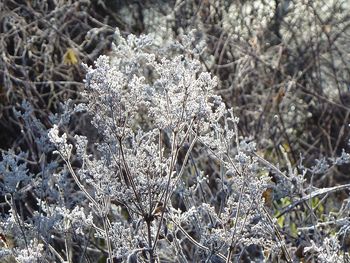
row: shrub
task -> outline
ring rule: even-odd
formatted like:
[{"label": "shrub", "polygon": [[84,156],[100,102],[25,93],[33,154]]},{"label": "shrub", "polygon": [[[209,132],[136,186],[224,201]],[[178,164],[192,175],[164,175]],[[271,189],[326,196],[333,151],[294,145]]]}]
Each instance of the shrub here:
[{"label": "shrub", "polygon": [[[287,167],[285,171],[261,157],[254,141],[239,135],[237,118],[233,109],[227,108],[221,97],[214,93],[219,81],[206,71],[198,60],[200,47],[189,51],[189,45],[174,43],[165,47],[158,47],[149,36],[122,38],[117,31],[112,57],[100,56],[92,67],[86,67],[85,91],[81,94],[83,103],[74,104],[68,102],[62,115],[50,116],[54,127],[47,133],[27,102],[22,104],[25,111],[15,113],[36,136],[35,144],[40,158],[34,175],[29,172],[31,164],[24,153],[4,152],[0,165],[1,179],[0,189],[6,200],[1,223],[2,255],[3,260],[22,262],[34,261],[49,262],[54,260],[62,262],[104,261],[111,262],[208,262],[273,261],[277,260],[294,261],[301,257],[326,261],[330,257],[335,263],[346,257],[345,251],[349,225],[347,218],[348,199],[342,197],[342,206],[332,206],[319,197],[347,189],[349,185],[318,189],[306,181],[306,174],[312,178],[326,173],[333,167],[349,163],[349,155],[345,151],[338,158],[318,160],[314,167],[306,168],[300,163],[298,169],[294,167],[285,151],[281,148]],[[67,128],[71,114],[73,124],[78,117],[91,120],[91,126],[87,131],[80,128],[81,134],[71,134]],[[98,136],[83,136],[92,132]]]}]

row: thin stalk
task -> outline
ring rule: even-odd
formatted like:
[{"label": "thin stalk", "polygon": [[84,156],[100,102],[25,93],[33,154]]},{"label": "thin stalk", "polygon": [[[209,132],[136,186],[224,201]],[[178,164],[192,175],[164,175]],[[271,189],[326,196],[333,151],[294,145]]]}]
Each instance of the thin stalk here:
[{"label": "thin stalk", "polygon": [[65,245],[66,255],[67,261],[65,262],[71,263],[72,261],[70,250],[71,245],[70,247],[68,243],[68,238],[69,238],[67,233],[65,233],[65,237],[64,241]]},{"label": "thin stalk", "polygon": [[112,259],[112,248],[111,244],[108,229],[109,231],[108,226],[106,216],[105,214],[102,218],[103,220],[104,231],[106,234],[106,239],[108,251],[109,257],[109,262],[113,262]]},{"label": "thin stalk", "polygon": [[176,186],[178,182],[184,172],[186,164],[190,156],[192,150],[194,146],[197,141],[197,135],[196,133],[195,137],[191,143],[191,145],[190,145],[183,161],[183,163],[179,173],[177,176],[177,179],[175,183]]},{"label": "thin stalk", "polygon": [[166,191],[165,189],[165,194],[163,208],[161,212],[161,214],[157,231],[155,238],[154,243],[151,249],[153,251],[151,252],[152,254],[156,246],[158,238],[159,238],[160,230],[162,224],[161,224],[164,217],[165,208],[166,206],[166,202],[168,198],[168,194],[171,180],[172,172],[174,168],[176,157],[177,157],[178,149],[179,148],[175,149],[176,148],[175,144],[176,140],[176,135],[177,135],[174,131],[173,134],[172,151],[172,157],[171,164],[170,164],[168,177]]},{"label": "thin stalk", "polygon": [[28,257],[29,255],[29,249],[27,240],[23,227],[21,223],[21,221],[18,215],[17,211],[13,197],[12,193],[11,195],[11,201],[10,203],[7,199],[7,197],[5,194],[5,199],[8,204],[9,204],[13,211],[14,217],[15,215],[15,220],[17,223],[23,236],[23,237],[27,251]]},{"label": "thin stalk", "polygon": [[245,183],[243,181],[243,184],[241,188],[239,197],[238,206],[236,214],[235,222],[234,227],[234,231],[232,235],[231,243],[229,248],[229,252],[227,258],[226,263],[229,263],[231,259],[233,252],[234,248],[233,244],[234,245],[235,238],[237,227],[238,220],[239,218],[239,214],[241,209],[241,205],[243,193],[245,187]]},{"label": "thin stalk", "polygon": [[44,237],[41,237],[41,239],[54,255],[58,258],[61,263],[65,263],[66,262],[62,257],[56,250],[52,245],[45,241]]},{"label": "thin stalk", "polygon": [[125,158],[124,153],[122,142],[120,138],[119,139],[120,149],[122,160],[126,173],[127,176],[130,183],[136,199],[139,204],[139,208],[142,214],[145,215],[145,213],[142,207],[142,203],[136,188],[136,186],[132,176],[130,170],[128,166]]},{"label": "thin stalk", "polygon": [[[147,220],[146,222],[147,226],[148,242],[149,249],[150,248],[152,248],[152,244],[151,231],[151,220]],[[154,254],[154,250],[152,249],[149,250],[150,258],[150,263],[154,263],[155,261]]]},{"label": "thin stalk", "polygon": [[94,205],[96,209],[99,209],[99,205],[94,199],[86,190],[85,188],[81,183],[79,179],[71,165],[69,161],[69,160],[64,159],[62,155],[61,156],[65,162],[74,180],[78,186],[81,191],[83,192],[90,202]]},{"label": "thin stalk", "polygon": [[270,224],[272,225],[275,232],[277,238],[280,243],[281,247],[287,262],[289,263],[293,261],[292,260],[288,250],[285,245],[283,241],[283,239],[278,229],[270,215],[264,206],[263,205],[263,209]]},{"label": "thin stalk", "polygon": [[[199,248],[205,250],[212,252],[212,249],[209,248],[201,244],[195,240],[178,224],[173,220],[171,218],[171,220],[186,237],[189,241]],[[220,253],[215,253],[218,257],[227,262],[227,258],[223,255]]]}]

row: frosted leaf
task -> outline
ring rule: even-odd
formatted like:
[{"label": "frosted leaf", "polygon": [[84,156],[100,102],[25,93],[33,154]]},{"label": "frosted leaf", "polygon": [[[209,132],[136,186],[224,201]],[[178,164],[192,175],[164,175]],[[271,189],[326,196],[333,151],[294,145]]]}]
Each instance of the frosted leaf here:
[{"label": "frosted leaf", "polygon": [[316,159],[315,162],[316,160],[316,165],[311,168],[311,172],[315,174],[321,174],[325,173],[328,169],[329,168],[329,164],[327,162],[325,158],[321,158],[323,159]]}]

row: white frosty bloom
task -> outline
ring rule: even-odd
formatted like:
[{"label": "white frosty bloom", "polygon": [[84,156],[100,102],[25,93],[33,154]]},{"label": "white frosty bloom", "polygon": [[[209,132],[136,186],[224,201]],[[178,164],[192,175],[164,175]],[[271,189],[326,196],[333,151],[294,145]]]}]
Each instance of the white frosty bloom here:
[{"label": "white frosty bloom", "polygon": [[67,143],[67,134],[64,133],[60,138],[59,134],[59,130],[57,125],[54,125],[53,128],[51,128],[48,134],[50,141],[56,146],[58,154],[59,153],[65,160],[69,159],[72,149],[72,145]]},{"label": "white frosty bloom", "polygon": [[40,243],[38,244],[36,240],[32,240],[28,245],[28,250],[27,248],[23,249],[15,249],[15,257],[17,262],[22,263],[27,263],[40,262],[43,255],[44,246]]}]

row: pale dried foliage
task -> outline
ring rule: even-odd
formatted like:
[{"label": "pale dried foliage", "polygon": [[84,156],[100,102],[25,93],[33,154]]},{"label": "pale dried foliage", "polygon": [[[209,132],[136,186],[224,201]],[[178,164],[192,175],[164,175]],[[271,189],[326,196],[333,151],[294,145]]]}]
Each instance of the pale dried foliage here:
[{"label": "pale dried foliage", "polygon": [[[302,260],[309,262],[343,262],[349,259],[349,221],[348,170],[350,162],[349,117],[349,4],[345,1],[222,1],[109,1],[13,1],[1,1],[0,34],[1,118],[3,148],[0,163],[1,218],[0,223],[0,261],[10,262],[295,262]],[[124,30],[152,34],[138,36],[125,34]]]}]

